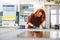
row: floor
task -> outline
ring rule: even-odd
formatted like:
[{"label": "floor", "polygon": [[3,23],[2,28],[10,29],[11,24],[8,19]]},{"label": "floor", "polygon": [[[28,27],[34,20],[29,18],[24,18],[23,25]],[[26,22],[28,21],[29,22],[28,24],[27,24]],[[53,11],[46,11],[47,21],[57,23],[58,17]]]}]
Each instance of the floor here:
[{"label": "floor", "polygon": [[21,37],[17,37],[18,34],[21,34],[25,32],[26,31],[18,29],[12,28],[0,28],[0,40],[29,40],[27,39],[32,40],[60,40],[60,39],[56,39],[44,38],[34,38],[24,37],[26,38]]}]

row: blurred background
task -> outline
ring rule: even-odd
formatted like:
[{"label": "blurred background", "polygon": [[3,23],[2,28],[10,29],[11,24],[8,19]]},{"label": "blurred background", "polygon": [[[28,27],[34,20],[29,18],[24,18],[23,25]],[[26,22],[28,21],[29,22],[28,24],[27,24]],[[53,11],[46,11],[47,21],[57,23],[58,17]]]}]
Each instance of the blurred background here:
[{"label": "blurred background", "polygon": [[[49,38],[60,38],[60,31],[59,30],[60,29],[60,19],[59,18],[60,18],[60,0],[0,0],[0,34],[1,35],[0,38],[2,40],[6,39],[6,40],[10,40],[10,39],[17,40],[18,38],[16,38],[17,36],[16,35],[19,35],[18,37],[20,38],[20,35],[21,35],[21,38],[23,35],[26,35],[28,33],[28,31],[26,32],[25,30],[27,29],[27,21],[28,21],[28,18],[31,13],[34,13],[37,9],[41,8],[44,9],[45,13],[46,13],[46,21],[45,21],[45,24],[44,24],[47,29],[39,29],[39,30],[37,29],[35,29],[39,31],[39,30],[42,30],[43,31],[43,35],[45,35],[44,37],[46,37],[47,36],[47,39],[51,40]],[[55,30],[55,29],[58,29],[58,30]],[[43,31],[43,30],[46,30],[46,31]],[[45,38],[42,38],[42,40]],[[47,32],[47,30],[49,31]],[[23,36],[26,37],[26,36]],[[22,30],[22,29],[24,29]],[[52,31],[52,30],[54,30]],[[3,39],[3,38],[5,38]],[[10,38],[8,39],[8,38]],[[35,31],[35,30],[34,30]],[[22,34],[22,35],[21,35]],[[48,36],[47,36],[48,35]],[[27,36],[28,37],[28,36]],[[6,37],[6,38],[5,37]],[[16,39],[15,38],[16,38]]]}]

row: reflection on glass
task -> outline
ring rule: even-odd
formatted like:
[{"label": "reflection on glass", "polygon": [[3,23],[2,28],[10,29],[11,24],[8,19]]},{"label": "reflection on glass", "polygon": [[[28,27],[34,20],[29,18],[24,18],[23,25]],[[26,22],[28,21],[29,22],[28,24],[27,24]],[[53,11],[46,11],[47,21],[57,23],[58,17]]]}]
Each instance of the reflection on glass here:
[{"label": "reflection on glass", "polygon": [[50,34],[50,32],[42,31],[25,31],[19,34],[17,34],[17,37],[20,38],[49,38]]},{"label": "reflection on glass", "polygon": [[20,16],[20,20],[21,22],[25,22],[24,17]]},{"label": "reflection on glass", "polygon": [[21,23],[23,20],[23,22],[27,22],[29,14],[31,14],[32,13],[34,9],[33,10],[33,5],[31,4],[21,4],[20,9],[20,17],[21,15],[20,19]]},{"label": "reflection on glass", "polygon": [[21,26],[18,26],[22,29],[26,28],[27,23],[29,15],[34,11],[33,6],[33,4],[20,4],[20,9],[19,20],[20,24],[19,25]]},{"label": "reflection on glass", "polygon": [[56,14],[56,10],[51,10],[51,14]]},{"label": "reflection on glass", "polygon": [[0,26],[2,26],[2,16],[0,16]]},{"label": "reflection on glass", "polygon": [[59,13],[60,15],[60,11],[59,9]]},{"label": "reflection on glass", "polygon": [[54,25],[56,24],[56,15],[51,15],[51,24]]},{"label": "reflection on glass", "polygon": [[60,14],[59,16],[59,25],[60,23]]},{"label": "reflection on glass", "polygon": [[35,13],[31,13],[31,15],[29,15],[28,22],[28,27],[26,28],[31,29],[46,29],[45,24],[45,18],[46,20],[45,16],[46,18],[45,11],[42,9],[37,9]]},{"label": "reflection on glass", "polygon": [[57,38],[57,31],[50,31],[50,38]]},{"label": "reflection on glass", "polygon": [[15,11],[15,5],[3,5],[3,9],[5,10],[2,11]]},{"label": "reflection on glass", "polygon": [[54,39],[59,38],[60,40],[60,31],[52,30],[54,31],[24,31],[16,35],[17,38],[53,38]]},{"label": "reflection on glass", "polygon": [[58,38],[60,38],[60,30],[58,33]]}]

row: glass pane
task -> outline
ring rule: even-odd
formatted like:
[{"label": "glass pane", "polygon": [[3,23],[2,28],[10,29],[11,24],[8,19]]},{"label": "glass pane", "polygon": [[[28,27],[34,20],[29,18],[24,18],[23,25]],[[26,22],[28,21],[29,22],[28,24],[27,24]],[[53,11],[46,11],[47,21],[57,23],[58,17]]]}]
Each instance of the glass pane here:
[{"label": "glass pane", "polygon": [[20,16],[20,22],[25,22],[24,17]]},{"label": "glass pane", "polygon": [[60,14],[59,16],[59,25],[60,23]]},{"label": "glass pane", "polygon": [[0,16],[0,26],[2,26],[2,16]]},{"label": "glass pane", "polygon": [[2,23],[2,16],[0,16],[0,23]]},{"label": "glass pane", "polygon": [[58,31],[58,38],[60,38],[60,31]]},{"label": "glass pane", "polygon": [[57,38],[57,31],[50,31],[50,38]]},{"label": "glass pane", "polygon": [[5,10],[2,11],[15,11],[15,6],[13,5],[3,5],[3,9]]},{"label": "glass pane", "polygon": [[0,12],[0,16],[3,16],[3,12]]},{"label": "glass pane", "polygon": [[54,25],[56,24],[56,15],[51,15],[51,24]]},{"label": "glass pane", "polygon": [[56,14],[56,10],[54,8],[52,11],[51,9],[51,14]]},{"label": "glass pane", "polygon": [[3,12],[4,17],[5,16],[8,15],[12,16],[16,16],[16,12]]},{"label": "glass pane", "polygon": [[17,34],[17,37],[20,38],[49,38],[50,34],[50,32],[46,31],[25,31],[19,34]]},{"label": "glass pane", "polygon": [[59,9],[59,13],[60,15],[60,11]]}]

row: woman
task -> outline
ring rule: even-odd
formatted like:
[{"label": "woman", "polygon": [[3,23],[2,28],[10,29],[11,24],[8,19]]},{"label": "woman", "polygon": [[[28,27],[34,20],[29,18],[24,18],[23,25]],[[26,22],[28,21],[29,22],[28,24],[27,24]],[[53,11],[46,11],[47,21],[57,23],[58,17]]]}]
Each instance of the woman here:
[{"label": "woman", "polygon": [[[45,15],[46,17],[45,12],[43,9],[38,9],[36,12],[31,14],[28,19],[28,29],[33,28],[31,29],[41,28],[45,27],[45,19],[46,19]],[[28,35],[30,35],[30,37],[43,37],[43,32],[39,31],[38,32],[36,31],[30,31],[29,30]]]},{"label": "woman", "polygon": [[41,27],[39,28],[46,26],[43,24],[45,21],[45,11],[43,9],[39,9],[34,13],[33,13],[29,16],[28,23],[28,28],[36,28],[39,27],[37,28]]}]

